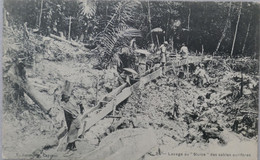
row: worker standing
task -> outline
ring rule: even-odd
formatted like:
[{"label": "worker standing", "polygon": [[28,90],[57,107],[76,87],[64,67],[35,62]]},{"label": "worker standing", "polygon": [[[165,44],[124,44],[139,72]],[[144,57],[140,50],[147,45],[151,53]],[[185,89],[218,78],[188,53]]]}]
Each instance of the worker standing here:
[{"label": "worker standing", "polygon": [[159,50],[160,48],[161,54],[161,62],[162,70],[162,74],[165,75],[165,71],[166,59],[166,54],[168,42],[166,41],[160,46]]},{"label": "worker standing", "polygon": [[23,36],[24,40],[28,40],[29,38],[29,32],[27,26],[27,22],[25,22],[23,26],[24,32],[23,31]]},{"label": "worker standing", "polygon": [[204,87],[206,83],[207,85],[209,82],[209,77],[206,72],[204,68],[204,64],[201,64],[197,66],[195,71],[194,73],[197,77],[197,82],[199,87]]},{"label": "worker standing", "polygon": [[182,46],[179,53],[180,53],[182,58],[187,58],[189,54],[189,52],[188,47],[184,44],[186,43],[182,43]]},{"label": "worker standing", "polygon": [[147,58],[145,54],[140,54],[139,57],[138,69],[140,77],[145,73],[146,69],[146,62]]},{"label": "worker standing", "polygon": [[23,81],[24,82],[28,81],[27,80],[26,78],[26,74],[25,63],[24,62],[25,58],[19,57],[17,61],[18,61],[17,65],[16,66],[16,75],[18,75]]},{"label": "worker standing", "polygon": [[64,109],[65,120],[67,125],[68,130],[67,143],[68,143],[66,148],[66,152],[64,156],[69,156],[73,154],[74,153],[72,152],[77,150],[76,145],[75,143],[78,138],[78,132],[80,128],[80,122],[78,118],[80,111],[77,107],[76,109],[77,106],[74,106],[69,102],[70,96],[66,95],[67,94],[62,94],[62,98],[61,100],[62,104],[62,108]]}]

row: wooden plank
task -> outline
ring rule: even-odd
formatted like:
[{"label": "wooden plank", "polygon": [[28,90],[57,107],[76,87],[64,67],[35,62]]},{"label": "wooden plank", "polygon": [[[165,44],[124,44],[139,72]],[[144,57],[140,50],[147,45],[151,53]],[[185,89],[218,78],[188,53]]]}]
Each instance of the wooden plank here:
[{"label": "wooden plank", "polygon": [[[114,100],[112,100],[106,104],[106,106],[97,114],[92,118],[85,122],[83,132],[85,132],[91,127],[104,117],[111,112],[112,112],[113,108],[126,99],[137,89],[138,89],[142,86],[139,85],[144,85],[157,78],[162,75],[162,69],[160,66],[160,68],[153,72],[145,76],[140,78],[140,81],[127,88],[123,89],[126,85],[126,83],[120,86],[109,94],[101,99],[101,101],[104,101],[105,98],[110,97],[116,96]],[[181,66],[188,63],[189,61],[186,59],[184,59],[180,61],[175,61],[173,65],[169,66],[166,66],[166,70],[168,71],[174,68],[173,67],[173,66],[178,67],[176,66]],[[89,113],[95,110],[100,107],[100,102],[98,105],[89,111],[87,111],[81,119],[82,121],[86,118]],[[117,93],[122,92],[119,94]]]},{"label": "wooden plank", "polygon": [[111,101],[98,113],[93,117],[87,120],[84,133],[85,132],[91,127],[95,124],[100,120],[104,118],[105,116],[111,112],[112,112],[114,106],[118,105],[120,103],[130,96],[132,93],[131,88],[129,87],[127,88],[125,88],[121,93],[116,96],[115,101]]},{"label": "wooden plank", "polygon": [[112,98],[116,96],[118,94],[125,88],[127,84],[125,83],[115,89],[114,90],[103,97],[101,99],[96,106],[85,112],[81,119],[83,119],[81,120],[85,119],[88,115],[89,114],[94,111],[101,107],[101,103],[107,99],[111,97]]},{"label": "wooden plank", "polygon": [[126,87],[127,83],[125,83],[115,89],[111,92],[106,95],[103,99],[107,98],[107,97],[111,98],[109,97],[115,97],[113,96],[117,95]]},{"label": "wooden plank", "polygon": [[150,82],[150,81],[155,79],[162,75],[162,68],[160,67],[159,69],[145,76],[140,78],[140,80],[138,84],[134,84],[135,86],[131,88],[134,89],[134,88],[137,89],[137,86],[139,88]]},{"label": "wooden plank", "polygon": [[150,81],[155,79],[162,75],[162,68],[160,67],[159,69],[154,72],[150,74]]}]

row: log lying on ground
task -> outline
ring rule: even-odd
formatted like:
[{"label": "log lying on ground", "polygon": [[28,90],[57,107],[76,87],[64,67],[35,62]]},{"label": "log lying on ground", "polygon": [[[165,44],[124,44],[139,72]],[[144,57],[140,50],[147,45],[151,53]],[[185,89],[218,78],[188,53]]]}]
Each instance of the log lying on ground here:
[{"label": "log lying on ground", "polygon": [[42,98],[40,95],[38,95],[37,91],[33,89],[32,85],[28,82],[24,82],[21,78],[18,77],[13,74],[9,73],[8,76],[11,78],[9,79],[20,86],[18,87],[21,87],[24,93],[30,97],[30,98],[35,104],[39,106],[42,111],[46,114],[49,115],[48,111],[49,111],[50,107],[49,109],[48,106],[51,107],[51,106],[46,104],[44,99],[43,101]]},{"label": "log lying on ground", "polygon": [[156,136],[152,129],[125,129],[114,132],[102,140],[100,147],[93,151],[85,155],[83,155],[82,160],[84,159],[93,160],[99,159],[108,160],[121,160],[125,159],[130,160],[137,160],[139,159],[157,145],[156,138]]},{"label": "log lying on ground", "polygon": [[37,97],[36,97],[34,93],[36,93],[32,90],[28,88],[30,87],[26,88],[23,88],[24,94],[25,92],[35,104],[38,105],[45,114],[49,114],[48,111],[49,109],[44,106],[48,106],[41,103],[43,102],[40,102],[40,99]]},{"label": "log lying on ground", "polygon": [[81,47],[84,46],[80,44],[73,41],[69,41],[65,39],[55,35],[51,34],[50,33],[50,37],[55,39],[61,41],[68,43],[73,46],[76,47]]}]

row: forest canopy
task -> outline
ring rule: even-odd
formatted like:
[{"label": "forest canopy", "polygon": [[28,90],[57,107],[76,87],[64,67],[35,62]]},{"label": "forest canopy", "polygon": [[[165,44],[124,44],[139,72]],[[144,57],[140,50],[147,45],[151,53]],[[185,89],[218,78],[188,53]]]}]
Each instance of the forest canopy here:
[{"label": "forest canopy", "polygon": [[[94,41],[100,41],[107,44],[102,44],[107,48],[107,52],[113,52],[116,45],[127,45],[120,40],[120,34],[130,28],[141,30],[142,37],[137,38],[137,44],[139,48],[146,48],[151,42],[156,40],[156,34],[152,34],[151,30],[158,27],[162,28],[163,32],[159,34],[158,38],[160,45],[165,40],[174,42],[174,47],[179,49],[182,43],[186,43],[191,51],[199,52],[203,49],[205,53],[215,53],[219,55],[232,55],[253,56],[258,55],[259,49],[259,13],[259,4],[251,2],[199,2],[149,1],[109,1],[87,0],[76,0],[72,1],[58,0],[7,0],[3,2],[7,19],[10,24],[21,25],[27,21],[28,27],[34,29],[38,29],[41,34],[45,35],[49,32],[58,35],[63,34],[66,38],[70,38],[87,43]],[[234,44],[234,37],[236,35]]]}]

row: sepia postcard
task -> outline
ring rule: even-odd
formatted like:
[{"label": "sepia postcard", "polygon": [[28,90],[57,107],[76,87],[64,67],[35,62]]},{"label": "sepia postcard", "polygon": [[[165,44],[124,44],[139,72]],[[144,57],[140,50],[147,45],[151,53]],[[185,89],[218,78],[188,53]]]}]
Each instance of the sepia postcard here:
[{"label": "sepia postcard", "polygon": [[2,75],[3,79],[2,138],[2,159],[45,160],[208,160],[258,160],[259,55],[260,49],[260,3],[251,1],[197,1],[109,0],[3,0],[3,30]]}]

